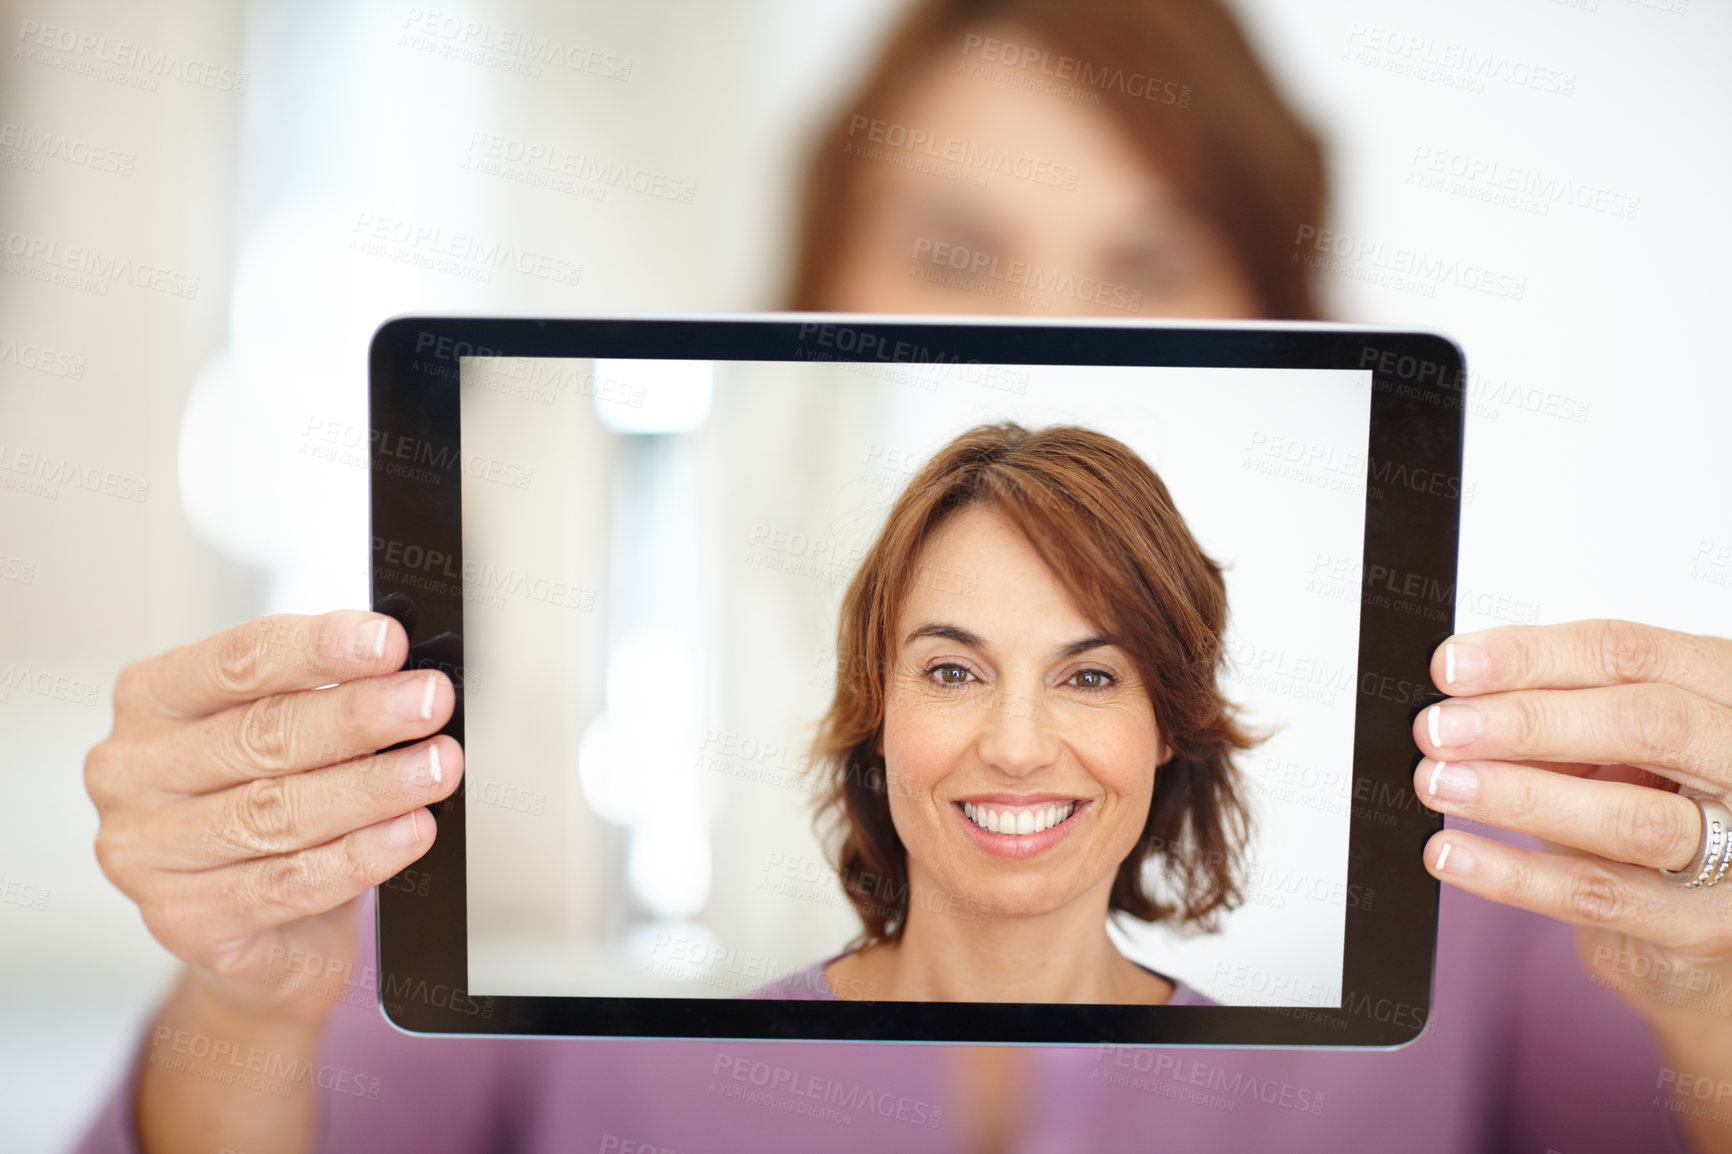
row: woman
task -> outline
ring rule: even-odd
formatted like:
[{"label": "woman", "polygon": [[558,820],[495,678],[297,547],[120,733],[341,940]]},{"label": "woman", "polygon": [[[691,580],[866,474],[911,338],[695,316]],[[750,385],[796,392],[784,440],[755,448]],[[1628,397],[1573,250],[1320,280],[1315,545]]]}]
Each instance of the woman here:
[{"label": "woman", "polygon": [[[1324,218],[1326,195],[1321,147],[1274,91],[1228,13],[1212,0],[925,0],[906,15],[860,93],[820,138],[808,168],[790,306],[800,310],[1301,319],[1318,318],[1306,265],[1295,257],[1294,236]],[[956,251],[998,261],[987,275],[941,276]]]},{"label": "woman", "polygon": [[[1433,657],[1432,678],[1455,699],[1415,720],[1419,797],[1440,811],[1536,835],[1569,848],[1553,854],[1447,829],[1424,848],[1425,865],[1445,883],[1434,1013],[1422,1038],[1396,1053],[990,1050],[955,1066],[932,1047],[474,1041],[401,1037],[379,1020],[363,980],[340,1001],[305,990],[307,956],[365,973],[371,935],[354,899],[425,854],[434,829],[422,806],[451,794],[462,774],[462,749],[437,733],[455,703],[443,674],[401,671],[408,638],[386,617],[345,610],[314,619],[266,618],[127,668],[115,682],[115,730],[86,761],[103,868],[187,970],[145,1033],[130,1075],[86,1140],[84,1150],[528,1149],[669,1150],[1201,1150],[1610,1151],[1732,1148],[1719,1087],[1732,1085],[1732,938],[1727,889],[1684,891],[1656,871],[1686,866],[1702,834],[1694,808],[1630,765],[1732,785],[1732,644],[1617,622],[1500,629],[1455,637]],[[936,158],[819,152],[814,176],[836,167],[855,188],[815,185],[803,226],[799,304],[825,308],[1308,316],[1291,224],[1317,221],[1322,192],[1315,148],[1274,97],[1226,13],[1209,1],[922,5],[892,42],[857,136],[935,139]],[[844,1121],[814,1116],[789,1097],[752,1098],[762,1084],[840,1084],[869,1106]],[[929,281],[938,242],[999,256],[1003,275]],[[269,1094],[197,1067],[218,1046],[279,1073]],[[997,146],[1015,158],[968,167]],[[383,758],[359,752],[422,739]],[[1083,279],[1127,292],[1081,292]]]},{"label": "woman", "polygon": [[[1220,568],[1196,544],[1159,477],[1131,450],[1105,434],[1073,426],[1029,431],[1008,424],[975,428],[952,440],[909,482],[849,586],[840,614],[837,691],[820,733],[815,764],[829,775],[825,809],[843,829],[838,873],[864,924],[863,947],[777,985],[765,997],[868,990],[885,1000],[1150,1003],[1207,1001],[1122,957],[1105,932],[1108,912],[1202,924],[1239,897],[1233,872],[1247,824],[1231,754],[1251,746],[1217,687],[1227,606]],[[1166,902],[1145,891],[1144,865],[1154,846],[1185,845],[1190,852],[1159,859],[1175,899]],[[968,574],[966,583],[919,581],[923,572]]]}]

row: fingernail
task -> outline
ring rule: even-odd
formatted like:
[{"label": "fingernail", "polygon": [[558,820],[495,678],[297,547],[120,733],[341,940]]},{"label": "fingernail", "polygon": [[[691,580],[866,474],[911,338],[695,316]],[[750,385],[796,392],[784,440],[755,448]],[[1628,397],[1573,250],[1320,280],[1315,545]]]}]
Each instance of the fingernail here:
[{"label": "fingernail", "polygon": [[389,619],[382,619],[378,622],[376,635],[373,643],[372,654],[373,658],[377,659],[383,656],[389,629]]},{"label": "fingernail", "polygon": [[351,630],[339,652],[348,660],[359,663],[363,663],[382,655],[382,636],[377,635],[375,624],[363,622]]},{"label": "fingernail", "polygon": [[1472,706],[1457,702],[1449,702],[1433,706],[1427,712],[1427,726],[1430,743],[1436,748],[1450,748],[1466,745],[1478,739],[1481,734],[1481,721],[1476,709]]},{"label": "fingernail", "polygon": [[412,787],[423,787],[429,784],[442,784],[443,776],[438,747],[435,743],[406,757],[401,768],[401,775],[404,782]]},{"label": "fingernail", "polygon": [[1453,685],[1459,682],[1469,682],[1477,679],[1485,672],[1486,662],[1483,650],[1476,644],[1457,642],[1451,642],[1444,645],[1444,680],[1446,685]]},{"label": "fingernail", "polygon": [[388,845],[400,848],[412,845],[418,840],[417,819],[417,811],[411,811],[396,819],[387,826],[385,832],[385,839]]},{"label": "fingernail", "polygon": [[391,699],[393,709],[404,720],[429,720],[432,715],[432,705],[435,688],[435,679],[431,677],[407,679],[393,689]]},{"label": "fingernail", "polygon": [[1434,765],[1427,782],[1427,792],[1430,797],[1448,802],[1472,802],[1479,792],[1479,779],[1476,771],[1461,763],[1448,763],[1439,760]]},{"label": "fingernail", "polygon": [[1464,845],[1451,841],[1446,841],[1437,856],[1432,868],[1438,873],[1447,873],[1458,876],[1466,875],[1472,871],[1474,860],[1471,853]]}]

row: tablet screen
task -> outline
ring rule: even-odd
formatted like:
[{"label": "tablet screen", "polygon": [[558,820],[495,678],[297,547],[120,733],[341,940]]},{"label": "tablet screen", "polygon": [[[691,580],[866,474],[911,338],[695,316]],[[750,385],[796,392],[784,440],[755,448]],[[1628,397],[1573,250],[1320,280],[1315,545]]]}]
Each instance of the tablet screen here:
[{"label": "tablet screen", "polygon": [[[835,347],[798,361],[621,360],[482,356],[460,360],[462,556],[430,579],[461,580],[465,655],[467,955],[470,995],[689,998],[883,996],[825,967],[864,940],[923,925],[966,936],[1018,917],[1053,926],[1128,868],[1157,908],[1189,909],[1168,860],[1202,853],[1181,827],[1145,822],[1152,785],[1185,758],[1145,722],[1164,683],[1142,655],[1171,622],[1133,621],[1057,571],[1084,554],[1125,579],[1184,570],[1193,551],[1221,568],[1227,619],[1213,685],[1246,742],[1226,754],[1251,823],[1212,855],[1237,878],[1238,896],[1208,920],[1108,913],[1106,931],[1125,958],[1227,1005],[1339,1007],[1347,909],[1375,907],[1376,886],[1348,883],[1361,600],[1387,575],[1364,572],[1367,487],[1392,482],[1369,467],[1370,370],[857,362]],[[941,496],[969,453],[1016,441],[1084,468],[1110,457],[1105,498],[1045,475],[1053,506],[1015,514],[1004,501]],[[1132,558],[1139,529],[1099,529],[1148,512],[1112,479],[1149,473],[1171,498],[1147,557]],[[884,746],[849,758],[835,735],[863,695],[886,704]],[[1452,592],[1390,580],[1388,603],[1449,628]],[[863,664],[873,610],[890,614],[882,656]],[[881,796],[891,829],[856,804],[864,792]],[[1070,629],[1096,649],[1057,657]]]}]

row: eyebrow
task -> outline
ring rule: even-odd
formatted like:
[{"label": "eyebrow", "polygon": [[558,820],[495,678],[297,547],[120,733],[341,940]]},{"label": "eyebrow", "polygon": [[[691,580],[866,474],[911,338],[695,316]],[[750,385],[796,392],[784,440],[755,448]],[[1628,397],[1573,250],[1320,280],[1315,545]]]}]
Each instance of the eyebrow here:
[{"label": "eyebrow", "polygon": [[[926,623],[915,628],[904,640],[905,645],[924,637],[931,637],[950,640],[962,645],[985,652],[990,648],[979,636],[956,625],[945,623]],[[1089,637],[1066,645],[1058,653],[1059,659],[1074,657],[1095,649],[1109,646],[1113,643],[1101,637]]]}]

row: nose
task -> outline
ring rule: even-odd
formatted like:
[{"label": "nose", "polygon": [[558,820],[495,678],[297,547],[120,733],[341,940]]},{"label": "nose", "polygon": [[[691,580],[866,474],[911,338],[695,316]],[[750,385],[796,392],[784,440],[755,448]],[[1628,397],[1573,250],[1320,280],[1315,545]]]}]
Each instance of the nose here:
[{"label": "nose", "polygon": [[1054,764],[1058,759],[1061,745],[1052,729],[1052,716],[1037,698],[1001,690],[982,700],[980,707],[986,712],[977,741],[977,752],[986,765],[1009,776],[1025,777]]}]

